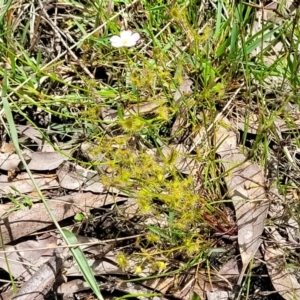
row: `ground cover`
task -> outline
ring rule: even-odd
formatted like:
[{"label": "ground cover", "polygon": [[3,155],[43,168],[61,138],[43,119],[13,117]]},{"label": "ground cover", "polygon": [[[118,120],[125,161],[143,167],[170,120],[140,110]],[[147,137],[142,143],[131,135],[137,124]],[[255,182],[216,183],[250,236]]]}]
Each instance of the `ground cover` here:
[{"label": "ground cover", "polygon": [[10,1],[0,6],[1,122],[0,183],[1,197],[0,251],[1,299],[171,299],[300,299],[298,278],[299,246],[299,6],[298,1],[260,2],[218,1],[130,1]]}]

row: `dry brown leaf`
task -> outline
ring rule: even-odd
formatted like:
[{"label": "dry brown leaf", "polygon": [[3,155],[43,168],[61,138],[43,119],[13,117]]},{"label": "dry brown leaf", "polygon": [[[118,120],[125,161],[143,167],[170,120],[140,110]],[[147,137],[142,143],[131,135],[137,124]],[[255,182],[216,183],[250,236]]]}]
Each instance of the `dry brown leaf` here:
[{"label": "dry brown leaf", "polygon": [[3,170],[7,171],[12,169],[16,169],[18,168],[21,161],[19,158],[20,157],[16,154],[4,153],[0,153],[0,169]]},{"label": "dry brown leaf", "polygon": [[[124,110],[124,117],[127,118],[133,115],[143,115],[151,113],[155,113],[159,107],[160,107],[167,101],[165,100],[159,100],[161,101],[146,102],[142,103],[134,104]],[[116,109],[112,109],[103,107],[101,109],[101,113],[103,120],[108,122],[117,121],[118,119],[118,113]]]},{"label": "dry brown leaf", "polygon": [[[186,274],[183,274],[179,276],[182,278],[178,278],[175,280],[179,282],[179,284],[180,288],[174,293],[174,297],[178,299],[186,300],[190,300],[194,292],[195,294],[195,286],[197,286],[198,295],[199,295],[199,291],[201,295],[202,293],[202,298],[200,299],[204,298],[204,294],[203,291],[205,284],[205,282],[201,280],[202,287],[203,288],[199,289],[200,285],[200,277],[196,278],[198,277],[194,274],[191,274],[191,276],[186,276]],[[174,277],[172,282],[174,286]]]},{"label": "dry brown leaf", "polygon": [[[56,169],[66,158],[61,154],[57,152],[38,152],[28,153],[27,151],[26,156],[27,156],[28,166],[30,170],[43,171],[47,171]],[[20,166],[21,160],[17,154],[0,153],[0,169],[6,171],[14,169],[25,169]]]},{"label": "dry brown leaf", "polygon": [[83,156],[91,162],[96,162],[95,166],[96,170],[100,172],[102,174],[106,172],[108,172],[108,164],[103,163],[106,161],[106,160],[102,153],[99,150],[99,146],[95,144],[93,144],[89,142],[85,142],[81,144],[81,152],[82,156]]},{"label": "dry brown leaf", "polygon": [[174,123],[171,130],[171,136],[173,136],[178,140],[182,139],[186,133],[185,134],[184,130],[188,122],[187,119],[186,115],[188,114],[188,109],[183,107],[177,115]]},{"label": "dry brown leaf", "polygon": [[[9,266],[10,270],[8,270],[5,260],[4,253],[0,252],[0,268],[6,271],[11,273],[14,278],[19,278],[21,275],[24,282],[28,281],[31,277],[33,273],[37,271],[42,264],[49,260],[49,256],[53,254],[53,249],[57,244],[57,238],[49,234],[39,237],[38,241],[29,240],[18,244],[14,246],[6,246],[4,251],[12,251],[8,253],[7,252],[6,256],[9,262]],[[32,249],[32,251],[22,251],[25,250]],[[52,249],[47,249],[47,247],[52,247]],[[45,249],[37,250],[39,248],[43,248]]]},{"label": "dry brown leaf", "polygon": [[[185,127],[187,123],[186,118],[187,112],[188,114],[188,109],[184,107],[183,106],[180,110],[172,127],[171,134],[173,137],[174,135],[177,140],[182,138],[184,138],[183,137],[185,133],[184,131],[180,132]],[[179,102],[179,101],[182,97],[186,97],[190,96],[193,92],[192,87],[193,83],[189,78],[187,75],[174,94],[173,98],[175,102]]]},{"label": "dry brown leaf", "polygon": [[[247,117],[246,117],[242,114],[239,115],[237,121],[237,128],[243,131],[247,130],[247,133],[256,134],[259,126],[259,118],[257,114],[247,112]],[[243,113],[245,113],[244,111]]]},{"label": "dry brown leaf", "polygon": [[297,280],[296,276],[291,272],[293,271],[286,268],[285,253],[283,249],[271,247],[266,246],[264,250],[264,256],[269,275],[273,285],[275,289],[284,299],[289,300],[300,299],[300,285]]},{"label": "dry brown leaf", "polygon": [[45,296],[53,286],[56,276],[60,270],[62,266],[63,262],[59,255],[54,253],[54,255],[45,263],[40,267],[38,271],[34,273],[34,274],[22,287],[18,292],[12,299],[15,300],[43,300]]},{"label": "dry brown leaf", "polygon": [[208,274],[202,270],[195,273],[191,269],[189,274],[183,273],[184,274],[179,274],[172,276],[157,278],[152,279],[143,281],[143,284],[150,288],[163,294],[169,294],[172,290],[172,296],[178,299],[186,300],[190,300],[193,294],[197,294],[201,299],[205,299],[205,293],[207,289],[206,285],[208,284]]},{"label": "dry brown leaf", "polygon": [[[238,129],[243,130],[241,131],[247,130],[247,132],[252,134],[256,134],[259,126],[259,122],[258,115],[253,113],[247,114],[249,114],[247,118],[246,119],[243,115],[239,115],[237,121],[237,125]],[[285,120],[282,119],[278,117],[277,118],[274,122],[275,126],[279,129],[280,132],[290,132],[290,131],[299,129],[300,125],[299,115],[294,117],[298,119],[296,119],[291,122],[292,125],[288,126],[288,125]],[[293,127],[294,124],[294,129]]]},{"label": "dry brown leaf", "polygon": [[0,152],[3,153],[10,154],[15,153],[15,148],[13,144],[13,143],[2,142]]},{"label": "dry brown leaf", "polygon": [[[90,191],[96,193],[102,193],[106,191],[106,189],[102,183],[101,184],[101,179],[98,172],[92,170],[88,170],[70,162],[66,162],[57,170],[57,174],[60,186],[63,188],[71,190]],[[115,189],[112,189],[111,192],[119,192]]]},{"label": "dry brown leaf", "polygon": [[295,244],[299,243],[300,239],[300,235],[299,226],[297,222],[292,218],[290,218],[287,222],[286,230],[288,235],[288,240],[293,243]]},{"label": "dry brown leaf", "polygon": [[29,169],[35,171],[48,171],[57,169],[66,158],[65,156],[57,152],[33,152],[31,155],[31,159],[29,163],[28,164]]},{"label": "dry brown leaf", "polygon": [[206,282],[202,277],[197,275],[195,279],[195,285],[193,286],[193,290],[192,292],[199,296],[201,300],[202,299],[205,299],[205,286]]},{"label": "dry brown leaf", "polygon": [[[41,149],[43,141],[43,139],[42,135],[39,130],[38,130],[34,127],[30,125],[16,125],[19,135],[21,135],[19,142],[22,143],[24,139],[22,136],[22,135],[26,137],[26,139],[29,139],[35,142],[38,146],[39,150]],[[53,152],[53,147],[52,150]]]},{"label": "dry brown leaf", "polygon": [[[27,173],[20,173],[11,181],[7,175],[0,175],[0,193],[5,194],[12,194],[14,195],[18,193],[29,193],[36,190],[34,186],[33,186],[32,182]],[[57,183],[56,175],[38,174],[33,174],[33,178],[34,177],[38,185],[41,190],[58,188],[59,186],[58,181]]]},{"label": "dry brown leaf", "polygon": [[0,295],[0,300],[11,300],[13,296],[14,295],[13,290],[10,290],[6,292],[2,292]]},{"label": "dry brown leaf", "polygon": [[264,187],[265,186],[263,174],[258,165],[245,161],[246,157],[240,152],[237,146],[236,134],[231,128],[231,124],[227,119],[223,119],[223,125],[219,125],[216,134],[217,148],[216,152],[221,156],[223,166],[227,175],[225,179],[227,185],[229,197],[231,197],[235,208],[238,228],[238,240],[243,266],[238,282],[240,284],[246,269],[249,263],[254,256],[261,244],[261,235],[264,229],[264,225],[268,210],[268,204],[265,200],[267,199]]},{"label": "dry brown leaf", "polygon": [[163,102],[160,102],[160,103],[157,101],[153,102],[149,102],[136,104],[132,105],[127,109],[124,112],[124,116],[127,117],[131,116],[132,115],[143,115],[155,112],[156,109],[163,105]]},{"label": "dry brown leaf", "polygon": [[218,273],[222,276],[224,276],[227,278],[235,277],[239,276],[241,270],[241,266],[239,266],[239,263],[237,259],[232,259],[230,260],[222,266]]},{"label": "dry brown leaf", "polygon": [[114,122],[118,120],[118,114],[117,110],[105,107],[101,107],[101,116],[104,121],[109,122]]},{"label": "dry brown leaf", "polygon": [[207,300],[227,300],[232,299],[232,293],[227,291],[219,291],[209,292],[209,290],[206,294],[207,298]]},{"label": "dry brown leaf", "polygon": [[[105,256],[108,252],[114,248],[113,244],[109,244],[102,241],[97,238],[90,237],[86,237],[81,235],[77,235],[76,237],[79,244],[80,243],[81,244],[80,249],[81,247],[81,250],[90,254],[93,254],[101,257]],[[67,250],[67,257],[68,259],[70,254]],[[64,244],[64,241],[61,242]]]},{"label": "dry brown leaf", "polygon": [[144,281],[144,284],[152,289],[162,293],[162,294],[166,294],[174,285],[174,277],[170,277],[157,278],[150,280]]},{"label": "dry brown leaf", "polygon": [[62,296],[64,300],[68,299],[72,300],[74,299],[74,295],[73,294],[81,291],[90,290],[89,284],[80,279],[76,279],[62,284],[58,287],[57,291],[58,295]]},{"label": "dry brown leaf", "polygon": [[[7,244],[19,238],[49,226],[53,224],[43,204],[41,203],[36,203],[29,209],[24,209],[11,212],[8,217],[3,218],[0,224],[4,243]],[[55,216],[57,221],[59,221],[72,216],[78,213],[85,212],[90,209],[97,208],[110,204],[123,201],[125,202],[128,198],[124,197],[117,197],[107,194],[97,195],[90,193],[73,193],[75,194],[55,198],[48,200],[48,204]]]},{"label": "dry brown leaf", "polygon": [[[91,269],[95,275],[103,275],[107,274],[108,275],[117,274],[122,275],[127,274],[118,266],[117,259],[117,255],[115,252],[111,251],[104,255],[106,256],[99,258],[101,259],[95,258],[87,258],[87,262]],[[75,262],[70,265],[69,266],[64,268],[64,274],[67,276],[81,276],[82,273],[79,269],[78,264]]]}]

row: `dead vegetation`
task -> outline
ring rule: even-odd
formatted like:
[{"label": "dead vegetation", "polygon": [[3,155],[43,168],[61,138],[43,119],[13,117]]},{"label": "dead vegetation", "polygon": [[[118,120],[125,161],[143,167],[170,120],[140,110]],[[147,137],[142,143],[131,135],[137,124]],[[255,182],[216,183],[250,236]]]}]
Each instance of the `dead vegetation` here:
[{"label": "dead vegetation", "polygon": [[[299,2],[282,1],[267,3],[232,3],[228,1],[76,1],[13,1],[0,5],[0,20],[2,32],[0,37],[2,106],[0,114],[1,126],[0,181],[1,201],[0,243],[1,299],[198,299],[300,299],[299,260],[299,48]],[[138,41],[127,47],[131,41],[114,39],[125,47],[116,48],[110,38],[130,29]]]}]

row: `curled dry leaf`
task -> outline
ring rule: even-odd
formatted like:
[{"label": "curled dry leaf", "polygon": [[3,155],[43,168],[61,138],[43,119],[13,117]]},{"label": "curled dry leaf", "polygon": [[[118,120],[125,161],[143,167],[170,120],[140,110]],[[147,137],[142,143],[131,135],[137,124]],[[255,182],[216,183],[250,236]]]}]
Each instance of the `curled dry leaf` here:
[{"label": "curled dry leaf", "polygon": [[238,282],[239,285],[243,278],[244,273],[249,263],[257,251],[261,244],[261,234],[263,233],[265,221],[269,206],[266,200],[267,198],[264,187],[265,186],[263,173],[257,164],[246,161],[245,155],[241,153],[237,146],[236,133],[232,130],[229,120],[223,118],[222,123],[218,127],[216,133],[217,154],[221,157],[223,166],[227,175],[225,179],[229,195],[232,199],[235,208],[238,228],[238,240],[243,266]]}]

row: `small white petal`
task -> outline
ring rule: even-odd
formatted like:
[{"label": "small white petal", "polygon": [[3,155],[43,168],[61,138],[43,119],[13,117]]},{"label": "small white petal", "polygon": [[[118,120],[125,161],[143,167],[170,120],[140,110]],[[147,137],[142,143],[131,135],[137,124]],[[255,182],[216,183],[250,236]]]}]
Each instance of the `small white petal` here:
[{"label": "small white petal", "polygon": [[114,36],[110,38],[110,41],[113,47],[119,48],[123,46],[123,42],[121,38],[118,36]]},{"label": "small white petal", "polygon": [[132,35],[132,31],[130,30],[124,30],[126,31],[121,31],[120,34],[121,39],[126,40],[130,39]]},{"label": "small white petal", "polygon": [[110,38],[110,42],[113,42],[121,40],[121,38],[119,36],[115,35]]},{"label": "small white petal", "polygon": [[119,48],[124,47],[124,44],[122,43],[112,43],[112,46],[115,48]]},{"label": "small white petal", "polygon": [[136,45],[136,41],[135,41],[131,39],[125,42],[127,43],[125,44],[126,43],[122,44],[126,47],[131,47]]},{"label": "small white petal", "polygon": [[132,33],[131,39],[135,41],[135,44],[140,38],[140,37],[139,33],[134,33],[133,35]]},{"label": "small white petal", "polygon": [[114,36],[110,38],[110,41],[113,47],[119,48],[122,47],[130,47],[135,46],[136,42],[140,39],[140,37],[139,33],[134,33],[130,30],[125,30],[120,32],[120,36]]}]

